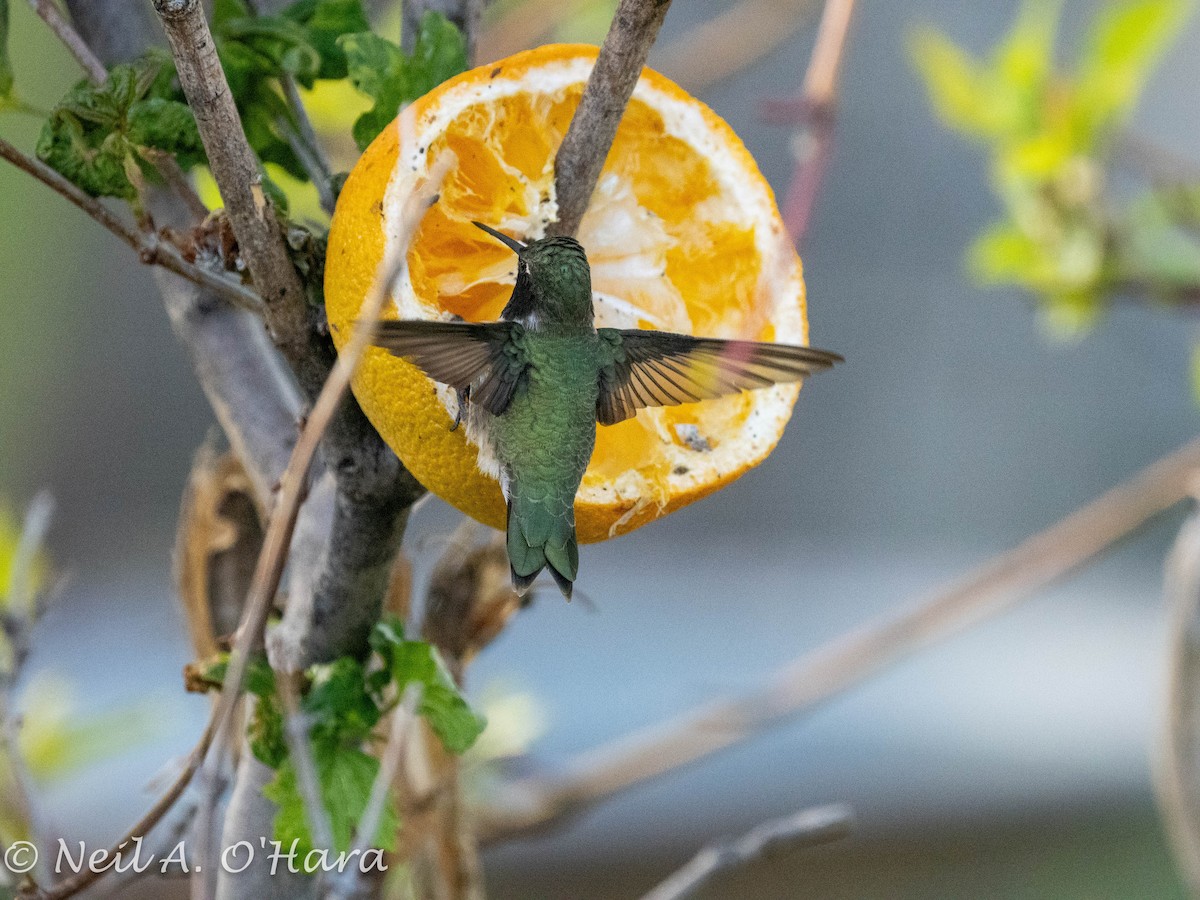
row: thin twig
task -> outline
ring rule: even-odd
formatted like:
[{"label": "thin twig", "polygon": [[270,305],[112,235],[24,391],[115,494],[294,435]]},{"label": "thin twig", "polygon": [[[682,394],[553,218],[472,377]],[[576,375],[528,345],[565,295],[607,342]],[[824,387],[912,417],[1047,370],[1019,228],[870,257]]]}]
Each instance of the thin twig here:
[{"label": "thin twig", "polygon": [[87,194],[56,171],[40,161],[28,156],[0,137],[0,156],[46,185],[87,214],[134,250],[143,263],[161,267],[215,293],[237,306],[260,315],[265,311],[265,305],[257,293],[239,282],[211,271],[187,261],[175,245],[152,232],[143,232],[128,224],[110,211],[101,202]]},{"label": "thin twig", "polygon": [[296,673],[277,673],[275,678],[277,693],[281,701],[284,723],[284,734],[289,754],[296,776],[298,790],[302,800],[314,849],[334,850],[333,829],[322,793],[316,763],[309,740],[309,726],[306,714],[301,709],[299,693],[296,682],[300,676]]},{"label": "thin twig", "polygon": [[686,900],[710,885],[713,880],[730,870],[752,864],[772,852],[780,849],[793,850],[825,843],[842,838],[850,834],[854,815],[847,805],[834,804],[800,811],[789,816],[763,823],[735,840],[706,847],[684,866],[644,896],[641,900]]},{"label": "thin twig", "polygon": [[337,202],[332,187],[332,168],[305,107],[294,78],[285,74],[280,80],[281,86],[294,122],[284,123],[289,145],[296,154],[317,190],[321,206],[331,216]]},{"label": "thin twig", "polygon": [[[389,737],[380,757],[380,767],[372,786],[365,809],[355,831],[350,857],[360,857],[373,845],[383,818],[383,814],[402,762],[410,745],[410,739],[418,724],[418,712],[423,696],[423,686],[418,682],[410,682],[403,692],[401,701],[393,712]],[[341,872],[328,876],[332,887],[325,900],[346,900],[358,896],[363,874],[360,867],[350,866]]]},{"label": "thin twig", "polygon": [[183,768],[169,787],[154,804],[106,853],[102,861],[84,867],[77,873],[54,885],[33,893],[37,900],[64,900],[84,890],[113,869],[106,867],[105,863],[137,838],[144,838],[172,807],[183,793],[203,762],[213,741],[217,728],[216,706],[213,711],[198,742],[190,753]]},{"label": "thin twig", "polygon": [[572,236],[576,234],[614,139],[624,110],[633,92],[670,4],[670,0],[621,0],[581,99],[555,158],[555,188],[558,210],[557,219],[548,229],[551,234]]},{"label": "thin twig", "polygon": [[109,76],[106,67],[74,28],[63,16],[52,0],[29,0],[30,4],[38,15],[54,33],[74,57],[94,84],[103,84]]},{"label": "thin twig", "polygon": [[255,287],[266,303],[268,325],[279,348],[290,361],[304,359],[310,345],[305,290],[291,261],[278,218],[271,203],[263,191],[257,158],[248,142],[199,0],[155,0],[155,7],[167,35],[182,88],[194,114],[213,176],[219,187],[234,235]]},{"label": "thin twig", "polygon": [[782,216],[794,243],[800,244],[808,232],[817,198],[831,159],[835,134],[838,82],[850,27],[854,14],[855,0],[826,0],[814,47],[800,97],[793,100],[763,104],[767,115],[776,121],[788,122],[800,126],[795,136],[793,150],[796,162],[791,181],[782,206]]},{"label": "thin twig", "polygon": [[723,13],[692,28],[672,42],[665,45],[658,59],[657,68],[692,93],[696,93],[731,76],[753,64],[784,43],[803,26],[816,4],[816,0],[742,0]]},{"label": "thin twig", "polygon": [[1200,529],[1200,515],[1194,510],[1180,530],[1165,567],[1165,593],[1170,615],[1169,663],[1165,717],[1153,767],[1155,791],[1164,827],[1177,864],[1192,896],[1200,896]]},{"label": "thin twig", "polygon": [[493,804],[481,809],[480,835],[491,840],[544,825],[643,782],[666,774],[761,734],[765,729],[815,708],[917,650],[1008,609],[1091,560],[1154,517],[1189,496],[1191,480],[1200,465],[1200,439],[1158,461],[1046,529],[967,574],[962,579],[898,615],[875,620],[781,667],[759,687],[745,694],[714,700],[683,714],[577,756],[550,775],[535,775],[500,786]]}]

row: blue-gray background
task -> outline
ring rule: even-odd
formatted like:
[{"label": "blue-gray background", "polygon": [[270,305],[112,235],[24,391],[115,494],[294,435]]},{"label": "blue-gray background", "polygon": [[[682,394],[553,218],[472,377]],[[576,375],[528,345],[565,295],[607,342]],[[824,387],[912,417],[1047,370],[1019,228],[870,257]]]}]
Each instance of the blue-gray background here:
[{"label": "blue-gray background", "polygon": [[[776,665],[872,616],[895,608],[1069,511],[1195,434],[1198,418],[1188,382],[1195,323],[1179,314],[1126,305],[1074,344],[1049,340],[1027,296],[974,287],[961,271],[962,250],[996,212],[979,151],[935,123],[904,50],[910,28],[930,23],[976,51],[991,46],[1012,20],[1014,2],[862,3],[847,59],[836,153],[804,253],[813,342],[845,353],[848,364],[804,387],[793,422],[774,456],[728,490],[629,537],[585,550],[581,585],[598,609],[546,597],[519,619],[472,671],[474,687],[501,679],[529,690],[544,704],[550,728],[534,750],[549,762],[724,691],[745,688]],[[829,704],[815,716],[609,804],[562,832],[490,856],[497,897],[632,897],[707,839],[814,802],[845,799],[857,806],[860,830],[849,845],[779,860],[737,884],[742,897],[1158,897],[1178,894],[1150,803],[1150,766],[1163,678],[1161,561],[1177,518],[1153,528],[1085,575]],[[202,700],[179,695],[178,671],[189,655],[169,576],[174,517],[192,454],[213,423],[148,278],[123,247],[37,184],[0,168],[0,490],[19,503],[44,486],[60,501],[53,555],[71,571],[70,588],[39,634],[38,666],[72,675],[84,708],[103,709],[154,696],[162,713],[138,748],[48,788],[52,820],[68,834],[111,836],[145,804],[141,789],[164,756],[189,746],[205,712]],[[754,103],[796,89],[813,38],[811,23],[759,64],[703,96],[743,137],[779,192],[791,171],[788,129],[762,125]],[[1183,154],[1200,158],[1200,122],[1192,112],[1200,71],[1200,26],[1190,25],[1149,88],[1135,126]],[[18,5],[14,57],[35,100],[49,106],[76,73]],[[668,18],[663,41],[730,4],[679,0]],[[412,535],[445,533],[455,516],[433,504],[415,517]],[[1064,25],[1066,53],[1095,4],[1071,0]],[[36,126],[8,115],[2,133],[30,145]]]}]

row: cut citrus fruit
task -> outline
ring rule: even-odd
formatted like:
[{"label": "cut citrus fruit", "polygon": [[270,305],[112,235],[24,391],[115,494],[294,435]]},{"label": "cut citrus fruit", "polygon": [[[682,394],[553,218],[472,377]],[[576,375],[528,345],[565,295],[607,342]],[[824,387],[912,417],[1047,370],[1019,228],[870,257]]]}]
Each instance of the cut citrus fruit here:
[{"label": "cut citrus fruit", "polygon": [[[539,238],[556,215],[553,161],[598,53],[592,46],[548,45],[462,74],[415,102],[369,146],[344,185],[332,223],[326,266],[326,305],[334,342],[342,346],[376,277],[408,195],[443,150],[457,157],[436,204],[424,215],[407,252],[408,269],[396,287],[386,316],[410,319],[461,317],[469,321],[495,320],[512,291],[517,257],[471,224],[475,219],[524,240]],[[781,220],[770,188],[735,133],[709,109],[660,75],[646,69],[635,89],[578,235],[590,258],[598,325],[649,328],[715,337],[807,344],[802,267]],[[632,420],[598,429],[596,449],[575,501],[579,540],[593,543],[637,527],[725,486],[771,453],[789,419],[799,388],[793,383],[677,407],[643,410]],[[352,387],[370,421],[423,485],[467,514],[493,527],[504,528],[505,506],[498,483],[478,469],[479,451],[461,430],[450,431],[457,402],[449,388],[432,383],[411,363],[372,347],[363,359]]]}]

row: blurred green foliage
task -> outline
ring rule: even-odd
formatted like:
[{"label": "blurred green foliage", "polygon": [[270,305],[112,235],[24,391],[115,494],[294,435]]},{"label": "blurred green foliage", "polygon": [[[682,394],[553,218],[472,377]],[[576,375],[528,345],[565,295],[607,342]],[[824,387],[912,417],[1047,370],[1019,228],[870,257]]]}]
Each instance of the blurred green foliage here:
[{"label": "blurred green foliage", "polygon": [[1040,298],[1047,322],[1059,333],[1076,333],[1092,323],[1104,307],[1123,294],[1171,303],[1196,302],[1200,297],[1200,184],[1155,181],[1133,200],[1119,201],[1111,188],[1112,170],[1124,145],[1124,130],[1151,73],[1194,7],[1193,0],[1119,0],[1103,8],[1092,21],[1073,67],[1065,72],[1055,64],[1056,35],[1062,0],[1024,0],[1012,29],[986,58],[975,58],[937,32],[926,29],[913,34],[910,50],[936,112],[947,125],[981,143],[989,152],[992,187],[1004,207],[1004,216],[978,237],[969,252],[970,269],[981,282],[1019,284]]}]

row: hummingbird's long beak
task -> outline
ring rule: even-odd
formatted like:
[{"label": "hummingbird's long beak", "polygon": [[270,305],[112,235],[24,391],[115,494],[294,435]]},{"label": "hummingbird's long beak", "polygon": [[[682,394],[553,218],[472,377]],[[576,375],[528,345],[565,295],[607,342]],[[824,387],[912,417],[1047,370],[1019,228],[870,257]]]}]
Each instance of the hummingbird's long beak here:
[{"label": "hummingbird's long beak", "polygon": [[494,229],[478,221],[473,221],[474,225],[501,242],[507,246],[519,255],[522,251],[526,249],[526,245],[517,240]]}]

